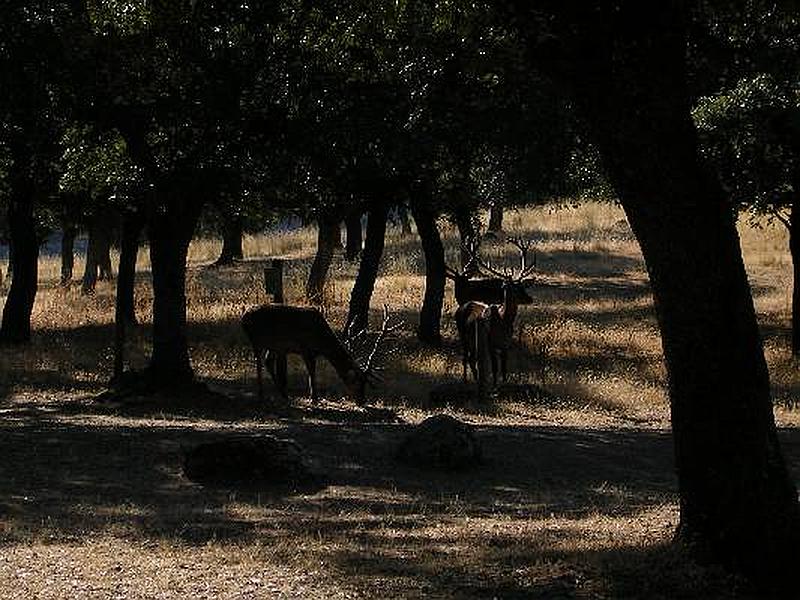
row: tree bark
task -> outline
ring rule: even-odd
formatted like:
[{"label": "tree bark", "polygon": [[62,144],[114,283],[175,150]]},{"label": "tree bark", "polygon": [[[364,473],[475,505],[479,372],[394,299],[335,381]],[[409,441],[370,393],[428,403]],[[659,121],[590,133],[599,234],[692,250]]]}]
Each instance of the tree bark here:
[{"label": "tree bark", "polygon": [[318,216],[318,228],[317,251],[309,273],[306,289],[306,298],[309,303],[315,305],[322,305],[324,301],[324,291],[328,273],[336,247],[340,244],[341,237],[339,217],[335,215],[333,211],[325,211]]},{"label": "tree bark", "polygon": [[117,308],[120,316],[124,322],[130,325],[136,325],[138,321],[135,312],[135,284],[136,266],[141,235],[144,224],[144,220],[141,214],[133,212],[126,212],[122,218],[120,241],[120,253],[117,286]]},{"label": "tree bark", "polygon": [[96,214],[91,217],[89,224],[85,266],[82,284],[82,294],[89,294],[94,291],[98,280],[111,280],[113,276],[110,257],[111,237],[108,216]]},{"label": "tree bark", "polygon": [[463,206],[457,206],[454,211],[454,215],[460,239],[460,259],[462,272],[469,276],[477,275],[477,265],[471,260],[470,249],[477,240],[477,234],[475,224],[475,214],[469,207]]},{"label": "tree bark", "polygon": [[576,27],[568,77],[575,88],[575,101],[587,117],[647,264],[660,328],[668,378],[681,513],[678,537],[700,554],[745,575],[766,589],[793,585],[794,554],[800,542],[800,517],[796,490],[781,453],[774,421],[767,368],[731,206],[699,158],[686,81],[685,28],[687,17],[681,6],[671,3],[654,4],[632,3],[605,7],[603,15],[585,15],[589,27]]},{"label": "tree bark", "polygon": [[358,273],[351,294],[347,322],[356,331],[367,327],[370,303],[378,273],[385,243],[385,238],[388,215],[388,207],[384,202],[378,201],[370,207],[368,212],[365,242]]},{"label": "tree bark", "polygon": [[187,327],[186,306],[186,264],[188,249],[199,215],[199,208],[190,206],[188,201],[184,203],[176,202],[168,207],[166,214],[156,215],[149,219],[148,231],[153,288],[153,348],[148,368],[152,384],[156,387],[174,388],[192,380],[194,376],[190,361],[186,332]]},{"label": "tree bark", "polygon": [[355,261],[358,257],[362,250],[362,212],[359,210],[354,210],[347,214],[345,218],[346,236],[345,255],[345,259],[349,261]]},{"label": "tree bark", "polygon": [[397,208],[397,212],[401,225],[401,232],[403,236],[407,236],[412,234],[412,231],[408,214],[408,210],[405,203],[401,202]]},{"label": "tree bark", "polygon": [[72,224],[65,224],[62,229],[61,252],[61,277],[60,281],[61,285],[67,285],[72,280],[74,267],[74,242],[77,232],[77,228]]},{"label": "tree bark", "polygon": [[88,232],[88,236],[84,269],[81,291],[84,295],[94,292],[98,276],[98,266],[97,262],[98,252],[96,248],[97,242],[96,232],[94,226],[90,224]]},{"label": "tree bark", "polygon": [[488,227],[488,232],[497,233],[502,232],[504,212],[503,204],[495,203],[490,206],[490,213]]},{"label": "tree bark", "polygon": [[436,215],[430,209],[419,202],[412,201],[411,206],[412,214],[416,223],[425,258],[425,289],[424,298],[420,313],[420,320],[417,334],[420,341],[426,344],[436,346],[441,345],[441,318],[446,280],[445,271],[445,259],[444,250],[436,222]]},{"label": "tree bark", "polygon": [[31,334],[31,317],[38,286],[38,269],[39,241],[37,235],[33,210],[34,204],[34,183],[28,171],[29,164],[24,156],[14,155],[15,162],[10,183],[11,189],[8,212],[8,220],[10,232],[10,246],[13,250],[13,274],[0,325],[0,343],[21,344],[29,341]]},{"label": "tree bark", "polygon": [[97,255],[98,279],[102,281],[111,281],[113,278],[113,273],[110,252],[111,252],[112,236],[107,219],[104,220],[105,226],[101,224],[98,231],[98,243],[96,247]]},{"label": "tree bark", "polygon": [[243,225],[241,217],[237,215],[229,216],[223,218],[223,234],[222,238],[223,244],[221,252],[219,257],[215,263],[215,266],[224,266],[233,264],[236,261],[243,259]]},{"label": "tree bark", "polygon": [[126,212],[122,218],[120,242],[120,254],[115,305],[114,373],[112,381],[120,381],[124,373],[126,331],[129,326],[135,326],[137,322],[135,311],[135,275],[140,236],[144,225],[144,220],[138,212]]}]

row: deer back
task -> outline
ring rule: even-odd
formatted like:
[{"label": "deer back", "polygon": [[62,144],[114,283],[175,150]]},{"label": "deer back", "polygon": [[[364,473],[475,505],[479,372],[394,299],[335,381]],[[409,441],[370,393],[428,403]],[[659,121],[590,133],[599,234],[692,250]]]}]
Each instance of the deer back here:
[{"label": "deer back", "polygon": [[318,310],[312,308],[270,304],[247,311],[242,318],[242,326],[251,344],[257,353],[267,350],[315,357],[324,356],[342,376],[349,370],[361,375],[361,368]]},{"label": "deer back", "polygon": [[486,278],[478,279],[470,279],[465,276],[462,276],[455,280],[455,294],[456,300],[460,306],[471,301],[476,301],[490,304],[502,302],[503,294],[503,281],[499,279],[490,279]]}]

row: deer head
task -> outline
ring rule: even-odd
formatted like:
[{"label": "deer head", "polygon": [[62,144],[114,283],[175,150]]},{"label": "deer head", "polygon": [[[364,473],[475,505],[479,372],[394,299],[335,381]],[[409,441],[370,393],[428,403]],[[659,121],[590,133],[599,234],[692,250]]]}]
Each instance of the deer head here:
[{"label": "deer head", "polygon": [[536,268],[536,259],[534,251],[532,263],[528,263],[528,253],[532,246],[532,242],[518,237],[509,237],[507,241],[518,249],[520,256],[520,268],[518,272],[504,267],[502,271],[494,267],[489,263],[485,261],[475,252],[471,252],[470,257],[477,265],[481,273],[501,279],[505,289],[512,293],[512,298],[518,305],[532,304],[533,300],[525,288],[533,282],[531,275]]}]

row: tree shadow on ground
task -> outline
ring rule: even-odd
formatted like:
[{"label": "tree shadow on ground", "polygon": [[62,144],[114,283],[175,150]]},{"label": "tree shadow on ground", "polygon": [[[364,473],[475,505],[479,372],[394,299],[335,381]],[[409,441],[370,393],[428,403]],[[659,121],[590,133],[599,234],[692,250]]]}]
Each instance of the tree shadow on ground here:
[{"label": "tree shadow on ground", "polygon": [[[6,406],[0,428],[0,504],[3,526],[0,538],[6,544],[22,544],[38,540],[79,542],[103,534],[191,545],[257,543],[276,548],[301,547],[336,566],[335,575],[369,585],[371,580],[390,579],[395,592],[402,593],[403,586],[436,596],[482,597],[492,589],[509,596],[546,597],[559,591],[569,598],[600,581],[616,597],[639,594],[636,585],[647,587],[655,575],[626,564],[644,554],[646,564],[655,564],[665,551],[641,546],[643,542],[619,545],[622,538],[601,525],[611,522],[615,528],[676,501],[671,436],[666,431],[582,429],[573,427],[477,426],[477,435],[486,456],[485,463],[466,470],[449,473],[400,465],[393,454],[409,428],[408,424],[326,423],[289,418],[232,423],[81,414],[76,410],[20,411]],[[182,448],[232,435],[267,433],[295,441],[305,449],[312,468],[327,485],[322,489],[210,489],[188,482],[181,473]],[[800,432],[783,430],[780,436],[795,478],[800,467]]]}]

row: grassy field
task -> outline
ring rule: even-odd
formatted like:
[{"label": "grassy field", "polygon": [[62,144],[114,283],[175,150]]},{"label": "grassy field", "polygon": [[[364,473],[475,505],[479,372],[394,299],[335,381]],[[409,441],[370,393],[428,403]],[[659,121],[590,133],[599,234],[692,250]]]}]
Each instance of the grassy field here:
[{"label": "grassy field", "polygon": [[[439,401],[433,389],[460,380],[461,366],[451,314],[456,309],[449,284],[445,303],[443,350],[420,348],[412,335],[423,292],[424,263],[417,240],[392,229],[372,305],[376,322],[383,302],[407,322],[386,372],[386,384],[371,394],[370,404],[398,416],[374,423],[363,410],[342,398],[345,389],[328,367],[318,377],[327,397],[316,404],[305,398],[305,374],[298,362],[290,362],[291,404],[260,405],[255,398],[255,368],[238,321],[246,309],[265,301],[260,271],[270,256],[288,258],[287,300],[299,303],[316,240],[312,230],[247,238],[245,261],[227,269],[208,268],[220,249],[218,241],[202,240],[191,245],[188,283],[191,356],[198,376],[225,399],[143,401],[114,407],[92,401],[110,375],[113,308],[113,284],[101,283],[92,297],[58,285],[59,264],[55,258],[42,259],[32,345],[23,349],[0,349],[0,543],[0,598],[52,598],[463,597],[619,598],[742,597],[736,582],[691,564],[668,545],[678,514],[663,360],[646,274],[638,248],[619,207],[590,203],[577,208],[525,210],[507,215],[507,231],[535,239],[539,277],[534,304],[520,311],[520,332],[510,360],[512,383],[486,404]],[[800,438],[797,434],[800,381],[789,352],[791,272],[785,232],[777,227],[752,228],[743,220],[740,233],[765,343],[782,439],[796,477],[800,466]],[[267,432],[299,442],[326,483],[303,491],[207,489],[187,481],[181,474],[182,448],[232,432]],[[396,464],[391,454],[410,425],[441,411],[474,424],[488,460],[476,469],[452,474],[419,471]],[[143,367],[148,354],[151,293],[146,252],[140,254],[137,309],[142,324],[129,344],[130,366]],[[340,326],[356,267],[336,256],[327,293],[326,315]],[[482,248],[496,264],[516,262],[512,247],[495,241]],[[457,263],[455,231],[444,228],[449,262]]]}]

